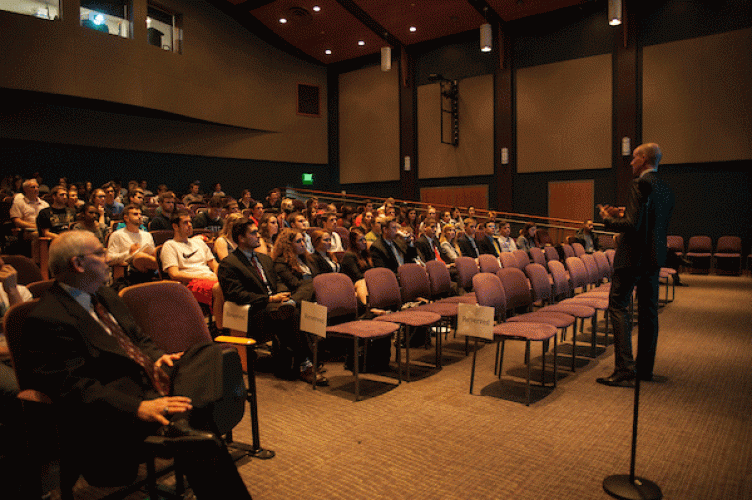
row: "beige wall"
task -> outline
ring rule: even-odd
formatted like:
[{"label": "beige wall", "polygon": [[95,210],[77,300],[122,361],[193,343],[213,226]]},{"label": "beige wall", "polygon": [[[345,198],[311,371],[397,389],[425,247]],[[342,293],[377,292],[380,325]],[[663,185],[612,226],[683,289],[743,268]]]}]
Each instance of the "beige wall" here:
[{"label": "beige wall", "polygon": [[459,139],[457,147],[441,142],[441,130],[440,91],[438,83],[420,86],[417,90],[418,112],[418,174],[421,179],[485,175],[493,175],[493,75],[478,76],[458,81],[458,93]]},{"label": "beige wall", "polygon": [[400,180],[399,126],[399,90],[398,71],[394,68],[388,72],[381,72],[379,66],[373,66],[339,75],[339,132],[340,154],[340,184],[389,181]]},{"label": "beige wall", "polygon": [[657,142],[663,148],[663,162],[674,164],[752,159],[752,28],[646,47],[643,50],[643,91],[644,97],[643,136],[644,142]]},{"label": "beige wall", "polygon": [[611,168],[612,92],[612,75],[611,54],[607,54],[520,69],[516,72],[517,102],[517,171],[521,173],[568,170]]},{"label": "beige wall", "polygon": [[[326,73],[324,68],[303,62],[269,46],[207,3],[173,0],[159,1],[162,6],[183,14],[183,54],[173,54],[147,44],[145,24],[146,0],[135,0],[134,39],[126,39],[79,27],[77,5],[63,2],[63,20],[53,22],[0,11],[0,87],[89,98],[159,110],[231,127],[208,127],[205,134],[195,125],[161,123],[116,115],[84,113],[81,121],[99,123],[102,127],[70,129],[77,121],[40,123],[32,110],[17,106],[10,117],[4,116],[0,134],[6,137],[164,152],[191,153],[240,158],[317,163],[328,163]],[[320,85],[322,116],[317,118],[296,115],[297,83]],[[137,129],[136,139],[116,132],[122,118],[126,129]],[[140,130],[149,130],[152,134],[145,138]],[[14,126],[30,122],[31,127]],[[184,137],[174,136],[186,129]]]}]

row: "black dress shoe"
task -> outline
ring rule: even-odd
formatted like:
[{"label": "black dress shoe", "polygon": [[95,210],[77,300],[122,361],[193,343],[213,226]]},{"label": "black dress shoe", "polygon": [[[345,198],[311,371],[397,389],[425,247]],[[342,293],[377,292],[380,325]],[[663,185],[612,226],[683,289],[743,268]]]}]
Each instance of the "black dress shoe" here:
[{"label": "black dress shoe", "polygon": [[635,379],[636,377],[634,372],[620,372],[616,371],[608,377],[602,378],[597,378],[596,381],[601,384],[609,386],[618,387],[635,387]]},{"label": "black dress shoe", "polygon": [[186,420],[178,420],[169,423],[169,424],[161,427],[157,433],[158,437],[165,438],[165,444],[174,443],[203,443],[220,445],[218,438],[213,433],[205,431],[198,430],[191,427]]}]

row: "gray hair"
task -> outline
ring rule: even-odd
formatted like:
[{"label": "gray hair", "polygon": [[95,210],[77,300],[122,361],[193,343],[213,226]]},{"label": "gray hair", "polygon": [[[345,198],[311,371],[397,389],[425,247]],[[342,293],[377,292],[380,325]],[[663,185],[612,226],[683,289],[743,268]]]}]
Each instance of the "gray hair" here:
[{"label": "gray hair", "polygon": [[81,254],[84,245],[86,241],[97,237],[92,233],[85,230],[70,230],[62,233],[50,243],[48,266],[51,273],[55,278],[59,278],[65,274],[69,269],[71,259]]}]

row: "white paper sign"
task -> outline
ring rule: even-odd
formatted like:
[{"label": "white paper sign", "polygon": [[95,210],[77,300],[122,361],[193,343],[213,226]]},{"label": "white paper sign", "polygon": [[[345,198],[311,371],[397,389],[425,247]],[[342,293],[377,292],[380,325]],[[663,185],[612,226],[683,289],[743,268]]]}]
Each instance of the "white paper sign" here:
[{"label": "white paper sign", "polygon": [[458,303],[457,330],[457,334],[467,336],[493,340],[494,336],[493,332],[494,322],[494,307],[479,306],[474,304]]},{"label": "white paper sign", "polygon": [[301,313],[300,330],[310,333],[319,337],[326,338],[327,314],[327,307],[312,302],[302,301],[301,304]]},{"label": "white paper sign", "polygon": [[225,301],[223,308],[223,327],[238,331],[247,332],[248,324],[248,317],[250,306],[250,304],[242,305],[236,303]]}]

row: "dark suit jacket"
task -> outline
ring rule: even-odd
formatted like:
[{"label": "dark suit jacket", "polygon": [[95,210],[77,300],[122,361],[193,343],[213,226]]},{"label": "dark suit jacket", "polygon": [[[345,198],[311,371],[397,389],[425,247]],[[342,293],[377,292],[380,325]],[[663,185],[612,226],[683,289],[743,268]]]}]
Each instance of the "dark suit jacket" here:
[{"label": "dark suit jacket", "polygon": [[[436,255],[434,251],[432,251],[427,237],[424,235],[416,240],[415,245],[418,251],[419,255],[424,262],[427,262],[436,258]],[[440,251],[440,246],[438,238],[434,238],[433,243],[434,247]]]},{"label": "dark suit jacket", "polygon": [[341,263],[341,272],[349,276],[354,283],[364,278],[364,274],[367,269],[361,269],[358,264],[356,256],[353,252],[349,251],[344,253]]},{"label": "dark suit jacket", "polygon": [[[457,238],[457,244],[461,251],[463,256],[467,256],[469,257],[476,258],[479,256],[479,252],[475,249],[471,243],[469,238],[466,233],[461,233]],[[474,242],[476,240],[473,238]],[[476,244],[477,247],[477,241]]]},{"label": "dark suit jacket", "polygon": [[[251,304],[251,314],[265,309],[269,302],[269,295],[261,279],[258,275],[253,265],[246,257],[242,251],[238,248],[221,261],[218,270],[218,278],[225,300],[239,304]],[[279,282],[273,263],[270,257],[264,254],[257,253],[258,258],[264,270],[273,294],[288,290],[285,286]]]},{"label": "dark suit jacket", "polygon": [[[31,387],[43,391],[60,405],[61,429],[65,429],[65,436],[61,437],[71,452],[76,452],[82,471],[89,482],[124,484],[136,474],[138,446],[159,425],[142,421],[137,418],[137,410],[141,401],[158,397],[146,372],[122,350],[116,339],[109,335],[100,324],[56,282],[42,297],[24,324],[22,346],[29,354]],[[108,309],[131,340],[153,361],[163,354],[136,324],[126,306],[113,290],[103,286],[97,294],[100,302]]]},{"label": "dark suit jacket", "polygon": [[620,232],[621,236],[614,259],[614,268],[636,268],[657,269],[664,265],[667,252],[667,229],[674,203],[674,195],[670,188],[653,172],[649,172],[633,181],[624,217],[606,218],[604,224],[607,230]]},{"label": "dark suit jacket", "polygon": [[[373,267],[383,267],[392,270],[395,274],[398,272],[399,264],[393,253],[389,249],[383,237],[379,237],[371,246],[369,249],[372,257]],[[396,249],[402,254],[404,263],[411,262],[417,255],[417,249],[413,246],[405,245],[395,239],[393,242]]]},{"label": "dark suit jacket", "polygon": [[480,237],[476,238],[476,242],[480,254],[489,254],[499,258],[499,255],[494,245],[492,238],[483,233]]}]

